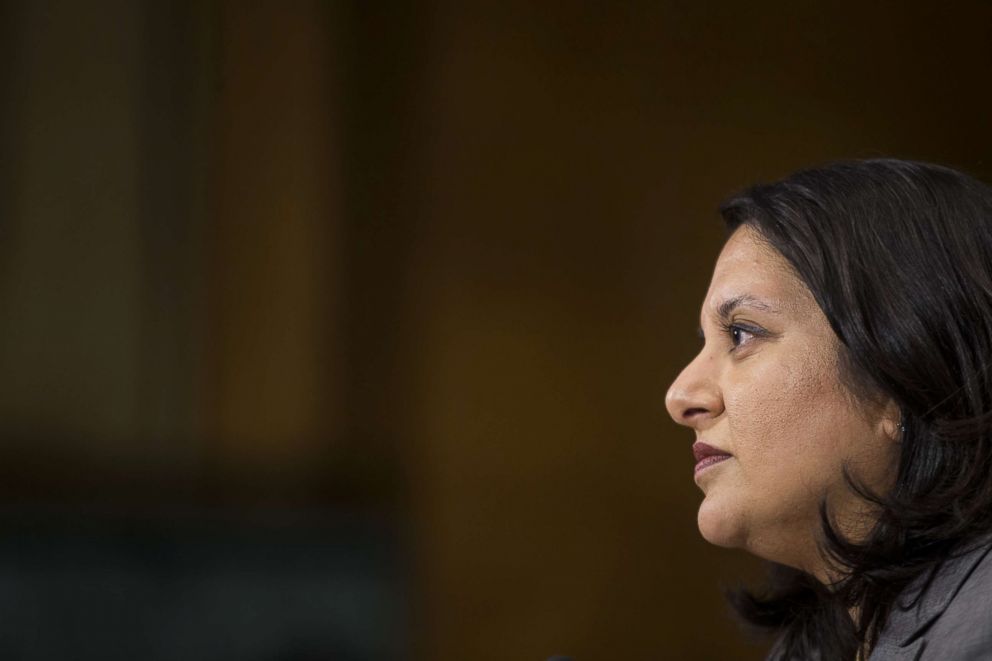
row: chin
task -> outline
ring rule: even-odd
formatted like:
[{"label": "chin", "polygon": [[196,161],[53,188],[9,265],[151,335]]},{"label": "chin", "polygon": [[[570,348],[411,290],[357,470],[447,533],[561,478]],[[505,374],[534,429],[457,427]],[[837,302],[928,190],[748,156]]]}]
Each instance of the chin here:
[{"label": "chin", "polygon": [[745,536],[739,515],[720,507],[717,503],[711,503],[709,498],[705,498],[701,504],[697,516],[697,525],[702,536],[707,542],[721,547],[734,548],[742,547]]}]

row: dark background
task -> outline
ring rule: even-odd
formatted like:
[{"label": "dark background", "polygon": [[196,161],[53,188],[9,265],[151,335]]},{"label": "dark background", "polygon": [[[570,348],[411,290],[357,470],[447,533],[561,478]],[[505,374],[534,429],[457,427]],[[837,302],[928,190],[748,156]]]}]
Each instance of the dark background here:
[{"label": "dark background", "polygon": [[890,155],[942,162],[991,180],[992,6],[984,2],[370,2],[2,1],[0,7],[0,653],[10,659],[419,659],[435,661],[541,659],[557,652],[592,659],[760,659],[765,649],[739,632],[722,601],[721,588],[762,576],[757,561],[706,545],[696,532],[689,432],[670,423],[663,406],[665,388],[696,349],[695,319],[723,233],[715,210],[720,200],[746,184],[833,159]]}]

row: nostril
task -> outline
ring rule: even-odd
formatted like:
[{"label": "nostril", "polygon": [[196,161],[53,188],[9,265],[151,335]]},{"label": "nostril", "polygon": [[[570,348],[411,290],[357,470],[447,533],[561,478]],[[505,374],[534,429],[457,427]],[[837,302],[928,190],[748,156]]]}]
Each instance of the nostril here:
[{"label": "nostril", "polygon": [[683,411],[682,415],[684,420],[691,420],[697,416],[702,415],[708,413],[708,409],[701,407],[693,407],[687,409]]}]

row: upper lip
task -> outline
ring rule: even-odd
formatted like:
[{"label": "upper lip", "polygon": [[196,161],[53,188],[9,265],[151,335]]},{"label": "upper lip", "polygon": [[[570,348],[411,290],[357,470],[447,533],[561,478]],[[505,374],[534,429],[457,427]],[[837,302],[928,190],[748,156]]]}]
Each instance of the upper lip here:
[{"label": "upper lip", "polygon": [[696,463],[697,463],[710,456],[731,456],[731,453],[722,450],[701,441],[698,441],[693,444],[692,449]]}]

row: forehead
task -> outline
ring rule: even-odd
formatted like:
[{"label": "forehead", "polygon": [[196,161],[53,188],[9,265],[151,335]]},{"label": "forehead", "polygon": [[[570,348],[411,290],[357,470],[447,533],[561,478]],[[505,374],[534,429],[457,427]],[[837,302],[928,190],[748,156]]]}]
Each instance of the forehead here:
[{"label": "forehead", "polygon": [[784,312],[807,312],[810,306],[817,307],[807,287],[795,274],[788,262],[753,229],[746,225],[735,231],[726,243],[718,258],[704,306],[704,312],[715,312],[724,301],[742,297],[756,299]]}]

